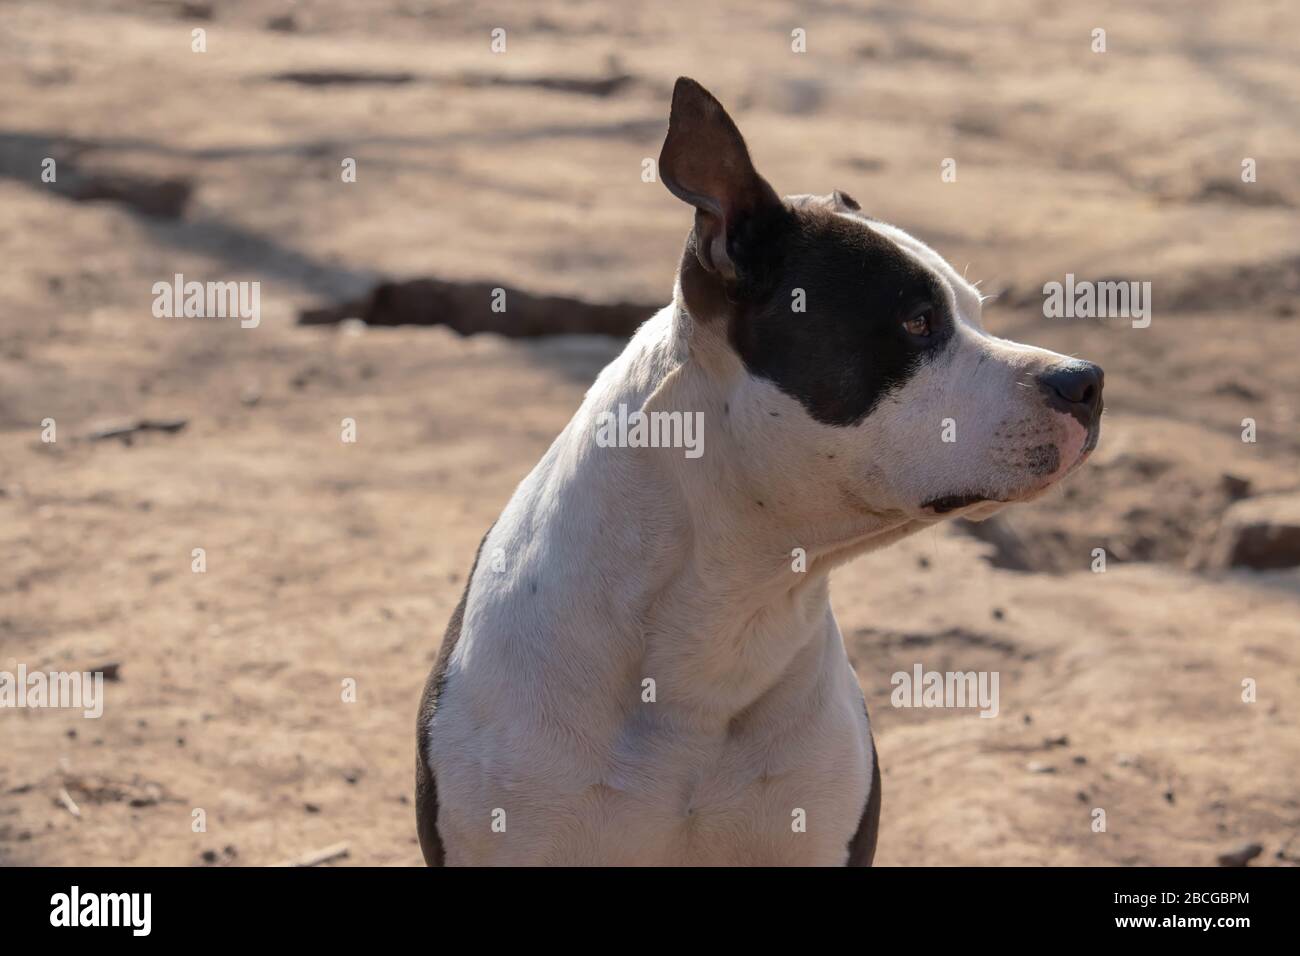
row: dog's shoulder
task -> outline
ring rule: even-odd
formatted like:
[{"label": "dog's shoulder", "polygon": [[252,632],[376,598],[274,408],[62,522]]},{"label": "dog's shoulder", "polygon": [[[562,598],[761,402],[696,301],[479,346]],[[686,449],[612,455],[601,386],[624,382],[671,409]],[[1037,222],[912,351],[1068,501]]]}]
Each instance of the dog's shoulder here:
[{"label": "dog's shoulder", "polygon": [[483,548],[491,531],[491,526],[480,542],[459,602],[450,619],[435,663],[425,683],[417,718],[416,791],[415,801],[418,837],[426,864],[430,866],[443,866],[445,858],[445,851],[437,827],[438,805],[436,781],[429,763],[429,736],[432,722],[445,681],[447,668],[450,657],[460,637],[470,590]]}]

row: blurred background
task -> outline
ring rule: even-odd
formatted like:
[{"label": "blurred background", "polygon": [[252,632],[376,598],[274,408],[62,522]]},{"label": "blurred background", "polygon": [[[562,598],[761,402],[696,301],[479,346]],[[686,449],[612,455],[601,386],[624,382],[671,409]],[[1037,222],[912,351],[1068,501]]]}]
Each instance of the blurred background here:
[{"label": "blurred background", "polygon": [[[832,599],[870,706],[885,780],[878,864],[1288,864],[1300,861],[1300,427],[1300,227],[1300,25],[1293,3],[1068,3],[1049,0],[699,3],[166,0],[5,0],[0,18],[0,671],[111,669],[102,719],[56,710],[0,710],[0,863],[262,865],[345,845],[334,863],[418,864],[411,802],[415,712],[420,688],[481,536],[633,326],[667,301],[691,213],[642,170],[660,150],[674,78],[694,75],[732,110],[759,168],[781,193],[848,191],[864,208],[926,240],[996,299],[984,308],[992,332],[1094,360],[1107,370],[1107,412],[1099,452],[1063,490],[986,525],[944,525],[836,572]],[[1000,717],[890,707],[891,673],[926,669],[1000,672]],[[1043,317],[1043,285],[1066,278],[1151,282],[1152,324]],[[186,281],[259,282],[261,320],[156,318],[153,285]],[[509,290],[510,312],[490,312],[494,287]]]}]

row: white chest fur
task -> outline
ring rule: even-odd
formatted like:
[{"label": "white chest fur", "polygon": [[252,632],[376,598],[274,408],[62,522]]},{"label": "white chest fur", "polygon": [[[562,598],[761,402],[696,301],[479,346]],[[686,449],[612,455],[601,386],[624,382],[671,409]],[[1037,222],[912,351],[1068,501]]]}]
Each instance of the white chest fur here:
[{"label": "white chest fur", "polygon": [[828,632],[820,648],[810,648],[807,662],[797,662],[791,682],[721,726],[696,721],[668,701],[672,689],[655,682],[656,700],[646,700],[639,682],[627,681],[622,695],[591,689],[593,697],[559,713],[547,713],[547,695],[521,691],[503,699],[496,681],[472,667],[450,675],[430,743],[440,797],[438,823],[450,864],[656,865],[842,865],[867,798],[872,756],[861,697],[836,635]]},{"label": "white chest fur", "polygon": [[[815,540],[798,542],[808,547],[811,572],[791,570],[788,532],[770,514],[754,519],[753,489],[735,487],[728,466],[726,395],[696,391],[673,336],[671,308],[650,322],[594,385],[581,410],[518,489],[484,543],[427,741],[427,758],[437,785],[437,827],[450,864],[843,864],[860,821],[875,768],[863,701],[833,618]],[[598,448],[592,439],[594,414],[622,403],[638,409],[658,402],[706,411],[706,453],[695,462],[670,449]]]}]

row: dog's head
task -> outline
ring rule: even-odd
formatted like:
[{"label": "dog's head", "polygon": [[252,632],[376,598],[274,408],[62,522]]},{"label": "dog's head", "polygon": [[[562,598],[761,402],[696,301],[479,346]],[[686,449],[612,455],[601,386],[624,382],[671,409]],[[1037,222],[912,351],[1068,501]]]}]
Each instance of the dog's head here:
[{"label": "dog's head", "polygon": [[[1096,365],[992,336],[981,325],[981,295],[936,252],[896,227],[872,219],[845,193],[780,197],[754,167],[740,132],[716,99],[694,81],[683,77],[675,86],[668,134],[658,168],[668,190],[695,208],[695,226],[687,241],[679,276],[679,295],[697,326],[739,356],[745,373],[726,382],[728,427],[742,451],[778,475],[777,495],[882,515],[925,519],[956,512],[982,518],[1005,503],[1034,498],[1081,464],[1098,441],[1103,372]],[[772,448],[780,448],[779,468],[772,468]]]}]

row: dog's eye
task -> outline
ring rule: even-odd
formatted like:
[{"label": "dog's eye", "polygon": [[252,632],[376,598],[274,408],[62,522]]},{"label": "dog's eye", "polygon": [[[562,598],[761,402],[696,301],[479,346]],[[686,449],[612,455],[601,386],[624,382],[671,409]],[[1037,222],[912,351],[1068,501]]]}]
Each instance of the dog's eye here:
[{"label": "dog's eye", "polygon": [[930,335],[933,327],[934,311],[932,307],[928,305],[916,307],[902,323],[904,328],[909,334],[920,337],[925,337]]}]

